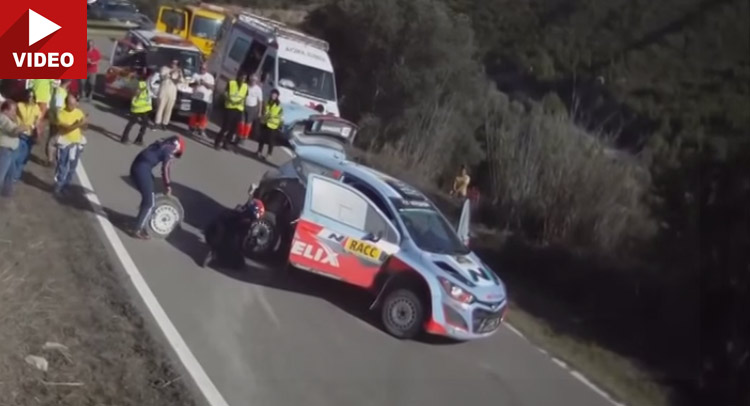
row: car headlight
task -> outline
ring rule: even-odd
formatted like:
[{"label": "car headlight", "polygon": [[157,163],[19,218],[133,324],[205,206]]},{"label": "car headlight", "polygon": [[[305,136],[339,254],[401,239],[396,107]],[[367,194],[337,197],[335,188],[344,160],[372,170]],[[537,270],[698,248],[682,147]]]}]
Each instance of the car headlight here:
[{"label": "car headlight", "polygon": [[438,277],[439,280],[445,292],[453,299],[462,303],[469,304],[474,301],[474,296],[466,291],[466,290],[448,280],[448,279],[442,277]]}]

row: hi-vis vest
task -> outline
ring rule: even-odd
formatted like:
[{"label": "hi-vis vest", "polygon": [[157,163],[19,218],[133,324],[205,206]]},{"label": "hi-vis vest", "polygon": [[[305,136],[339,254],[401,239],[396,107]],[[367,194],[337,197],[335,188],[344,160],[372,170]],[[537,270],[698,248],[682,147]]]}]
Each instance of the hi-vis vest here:
[{"label": "hi-vis vest", "polygon": [[245,99],[248,93],[248,87],[246,83],[243,83],[238,89],[238,84],[236,80],[231,80],[228,85],[225,104],[225,109],[231,109],[235,110],[244,111],[245,103]]},{"label": "hi-vis vest", "polygon": [[150,112],[152,109],[152,101],[147,82],[142,80],[138,82],[138,89],[135,95],[132,99],[131,104],[131,112],[137,114]]},{"label": "hi-vis vest", "polygon": [[267,127],[274,130],[279,128],[281,124],[282,120],[282,114],[283,110],[280,104],[267,103],[266,105],[264,118]]},{"label": "hi-vis vest", "polygon": [[51,100],[52,94],[52,79],[31,79],[31,88],[34,94],[35,98],[38,103],[45,103],[49,104]]}]

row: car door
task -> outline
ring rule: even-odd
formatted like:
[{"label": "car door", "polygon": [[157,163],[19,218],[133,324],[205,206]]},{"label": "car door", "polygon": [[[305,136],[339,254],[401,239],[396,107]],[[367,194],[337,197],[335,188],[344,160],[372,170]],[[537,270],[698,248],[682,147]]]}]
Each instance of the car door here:
[{"label": "car door", "polygon": [[457,229],[457,234],[460,239],[464,244],[468,246],[470,242],[470,222],[471,204],[469,199],[466,199],[464,202],[459,222]]},{"label": "car door", "polygon": [[395,227],[389,222],[384,214],[363,194],[351,187],[333,179],[311,173],[308,177],[305,201],[302,213],[297,223],[288,259],[292,265],[305,270],[318,273],[362,287],[370,287],[384,262],[399,250],[400,236]]}]

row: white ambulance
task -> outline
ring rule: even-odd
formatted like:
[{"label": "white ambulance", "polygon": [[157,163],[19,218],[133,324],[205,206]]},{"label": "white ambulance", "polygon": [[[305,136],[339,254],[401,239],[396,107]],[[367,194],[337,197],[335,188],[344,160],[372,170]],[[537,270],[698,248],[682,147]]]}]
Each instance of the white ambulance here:
[{"label": "white ambulance", "polygon": [[276,21],[242,11],[235,16],[226,18],[220,31],[215,48],[209,60],[209,71],[215,75],[217,82],[216,98],[222,97],[228,81],[235,78],[239,72],[256,73],[261,79],[265,97],[269,94],[271,89],[279,89],[282,104],[291,104],[315,110],[323,114],[339,116],[334,70],[328,54],[329,44],[325,41],[305,34]]}]

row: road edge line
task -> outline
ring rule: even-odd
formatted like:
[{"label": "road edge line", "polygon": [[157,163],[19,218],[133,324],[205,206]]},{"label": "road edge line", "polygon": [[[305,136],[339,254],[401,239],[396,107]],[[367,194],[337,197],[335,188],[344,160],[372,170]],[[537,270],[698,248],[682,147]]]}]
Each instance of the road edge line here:
[{"label": "road edge line", "polygon": [[122,266],[143,302],[149,310],[151,314],[185,369],[187,370],[196,386],[210,406],[230,406],[208,376],[160,304],[124,246],[111,222],[101,208],[101,204],[81,161],[75,171],[79,182],[85,190],[85,194],[106,237]]}]

